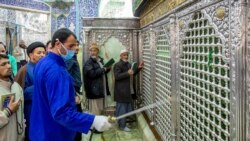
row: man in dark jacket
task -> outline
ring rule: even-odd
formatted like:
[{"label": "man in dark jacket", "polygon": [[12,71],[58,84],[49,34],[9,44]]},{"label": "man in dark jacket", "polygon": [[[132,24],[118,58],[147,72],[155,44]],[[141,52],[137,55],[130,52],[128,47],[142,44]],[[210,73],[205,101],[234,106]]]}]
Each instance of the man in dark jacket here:
[{"label": "man in dark jacket", "polygon": [[79,50],[79,43],[77,40],[77,45],[76,50],[74,56],[70,59],[69,60],[65,60],[65,62],[67,66],[68,71],[72,77],[73,78],[75,91],[79,94],[80,94],[80,90],[82,85],[81,74],[79,64],[77,58],[78,51],[77,50]]},{"label": "man in dark jacket", "polygon": [[[81,95],[82,93],[80,91],[82,83],[81,76],[81,74],[79,64],[77,58],[77,56],[79,48],[79,41],[77,40],[76,50],[74,55],[71,59],[67,60],[65,60],[66,66],[67,64],[67,69],[72,78],[74,82],[75,95],[75,99],[78,113],[79,112],[82,112],[81,103],[80,99],[79,94]],[[75,137],[74,141],[81,141],[82,139],[82,134],[81,132],[77,132]]]},{"label": "man in dark jacket", "polygon": [[89,101],[89,109],[91,113],[96,114],[101,114],[101,112],[104,108],[105,97],[110,94],[108,86],[107,75],[106,75],[110,70],[110,68],[107,68],[103,67],[103,60],[102,58],[98,56],[99,52],[99,50],[96,44],[94,43],[93,43],[90,48],[90,57],[86,62],[84,66],[84,84],[85,88],[86,96]]},{"label": "man in dark jacket", "polygon": [[[143,62],[141,62],[137,69],[136,68],[135,72],[131,69],[131,65],[128,61],[128,51],[126,50],[122,50],[120,53],[120,61],[116,63],[114,67],[115,83],[114,94],[114,98],[116,102],[116,117],[117,117],[126,113],[130,112],[132,109],[132,96],[130,95],[135,94],[135,92],[133,86],[133,76],[137,74],[143,67]],[[118,120],[119,129],[129,132],[130,130],[126,125],[126,119],[125,118]]]}]

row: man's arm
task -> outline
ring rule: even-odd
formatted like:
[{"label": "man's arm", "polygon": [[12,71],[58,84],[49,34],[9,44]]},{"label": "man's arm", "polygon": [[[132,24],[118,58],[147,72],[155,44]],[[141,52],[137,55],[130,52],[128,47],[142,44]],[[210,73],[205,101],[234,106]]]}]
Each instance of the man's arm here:
[{"label": "man's arm", "polygon": [[142,70],[144,66],[144,62],[142,61],[139,65],[135,72],[134,71],[134,75],[136,75]]},{"label": "man's arm", "polygon": [[15,82],[17,82],[22,88],[23,89],[24,89],[25,83],[25,76],[27,72],[27,65],[23,66],[22,66],[19,70],[16,76],[15,77]]},{"label": "man's arm", "polygon": [[0,111],[0,128],[2,128],[6,125],[8,124],[10,116],[17,111],[21,102],[21,100],[20,99],[16,101],[14,100],[14,96],[11,96],[9,102],[8,107],[3,110],[4,111]]},{"label": "man's arm", "polygon": [[61,125],[71,129],[75,131],[79,131],[84,133],[88,132],[94,120],[95,116],[90,114],[82,113],[76,111],[73,86],[74,85],[70,84],[71,82],[69,77],[63,73],[58,73],[54,74],[51,74],[48,79],[46,84],[48,100],[49,100],[50,111],[52,116],[53,116],[54,120],[61,124]]},{"label": "man's arm", "polygon": [[9,120],[9,118],[11,115],[10,111],[7,110],[9,109],[5,109],[2,111],[0,111],[0,129],[4,127],[4,126],[8,124]]},{"label": "man's arm", "polygon": [[114,69],[115,80],[120,80],[125,79],[130,77],[129,73],[127,72],[122,72],[122,71],[119,65],[117,64],[115,64]]},{"label": "man's arm", "polygon": [[24,89],[24,99],[27,100],[32,100],[34,88],[34,85],[30,85],[32,86],[26,87]]},{"label": "man's arm", "polygon": [[87,61],[84,67],[84,75],[85,75],[91,78],[97,78],[101,76],[105,73],[105,69],[103,68],[94,69],[92,65],[89,61]]}]

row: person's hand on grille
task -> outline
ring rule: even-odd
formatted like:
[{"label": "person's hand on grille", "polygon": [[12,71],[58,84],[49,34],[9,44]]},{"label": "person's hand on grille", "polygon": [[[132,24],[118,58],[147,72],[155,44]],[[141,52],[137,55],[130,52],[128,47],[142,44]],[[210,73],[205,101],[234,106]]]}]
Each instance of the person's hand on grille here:
[{"label": "person's hand on grille", "polygon": [[142,69],[144,66],[144,62],[143,61],[139,64],[138,69]]}]

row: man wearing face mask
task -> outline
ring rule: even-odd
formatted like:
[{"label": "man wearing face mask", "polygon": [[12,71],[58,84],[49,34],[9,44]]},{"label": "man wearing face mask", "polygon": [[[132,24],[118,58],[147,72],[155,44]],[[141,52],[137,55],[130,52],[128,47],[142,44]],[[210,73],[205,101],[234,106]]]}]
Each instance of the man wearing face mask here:
[{"label": "man wearing face mask", "polygon": [[[114,94],[114,98],[116,102],[116,115],[117,117],[124,114],[128,113],[128,112],[132,111],[132,94],[135,94],[135,91],[133,87],[133,76],[137,74],[143,67],[143,62],[141,62],[137,69],[136,68],[135,72],[131,69],[131,65],[128,61],[128,51],[125,49],[120,51],[120,61],[115,64],[114,69],[115,81]],[[124,118],[119,120],[118,121],[118,125],[120,129],[127,132],[131,131],[131,129],[126,126],[126,119]]]},{"label": "man wearing face mask", "polygon": [[18,73],[15,78],[15,81],[19,83],[19,85],[23,88],[24,92],[24,115],[26,120],[25,137],[25,141],[30,141],[29,136],[29,127],[30,117],[32,102],[33,102],[32,99],[34,88],[34,80],[33,71],[35,67],[35,66],[40,59],[45,56],[45,46],[43,43],[39,42],[34,42],[27,47],[27,55],[29,56],[30,60],[25,66],[22,66],[18,72]]},{"label": "man wearing face mask", "polygon": [[75,34],[66,28],[62,28],[55,32],[52,38],[52,49],[47,56],[42,59],[38,62],[34,71],[34,88],[32,108],[31,114],[30,125],[30,133],[29,133],[31,141],[73,141],[76,132],[88,133],[88,132],[92,127],[99,131],[103,131],[108,130],[111,126],[106,116],[98,116],[90,114],[77,112],[75,101],[75,93],[74,88],[73,81],[70,75],[67,70],[66,65],[64,60],[71,59],[74,55],[74,51],[76,47],[76,38]]},{"label": "man wearing face mask", "polygon": [[101,114],[101,112],[104,108],[105,102],[105,97],[108,95],[110,95],[109,87],[108,86],[107,75],[106,75],[110,70],[110,68],[107,68],[103,67],[103,60],[99,55],[98,57],[99,52],[99,48],[98,48],[96,43],[93,43],[89,49],[90,53],[90,57],[86,62],[84,66],[84,83],[86,95],[89,101],[89,109],[91,113],[97,114]]}]

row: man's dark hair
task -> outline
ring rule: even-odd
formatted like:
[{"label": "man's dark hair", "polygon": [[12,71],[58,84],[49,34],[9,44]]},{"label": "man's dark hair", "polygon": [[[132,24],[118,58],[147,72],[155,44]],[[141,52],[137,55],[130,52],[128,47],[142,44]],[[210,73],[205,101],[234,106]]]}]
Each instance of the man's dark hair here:
[{"label": "man's dark hair", "polygon": [[4,54],[0,54],[0,60],[4,58],[6,59],[10,59],[9,58],[8,56]]},{"label": "man's dark hair", "polygon": [[58,30],[54,33],[54,34],[52,38],[52,47],[53,49],[57,40],[58,39],[61,43],[65,43],[65,42],[70,35],[73,35],[76,40],[76,36],[73,32],[66,28],[62,28]]},{"label": "man's dark hair", "polygon": [[79,40],[75,41],[79,44]]},{"label": "man's dark hair", "polygon": [[47,40],[46,47],[48,47],[48,46],[51,42],[51,40],[49,40],[48,42]]}]

